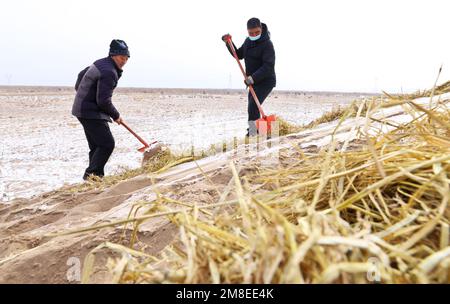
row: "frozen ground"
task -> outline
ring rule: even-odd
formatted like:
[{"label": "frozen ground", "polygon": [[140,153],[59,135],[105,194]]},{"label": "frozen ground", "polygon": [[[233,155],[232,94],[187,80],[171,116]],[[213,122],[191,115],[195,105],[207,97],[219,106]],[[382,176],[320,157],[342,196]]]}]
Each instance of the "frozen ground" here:
[{"label": "frozen ground", "polygon": [[[70,113],[74,94],[70,88],[12,88],[2,87],[0,91],[0,201],[7,202],[16,197],[27,197],[57,188],[65,184],[81,182],[81,176],[87,164],[88,148],[81,125]],[[210,145],[236,136],[242,138],[247,128],[246,107],[246,96],[243,92],[203,90],[144,90],[122,89],[113,98],[115,104],[122,116],[136,132],[149,141],[156,139],[168,145],[175,151],[188,151],[192,145],[199,149],[208,149]],[[347,104],[362,94],[302,93],[274,92],[265,103],[265,111],[270,114],[274,113],[291,122],[298,124],[307,123],[336,106]],[[111,174],[125,168],[137,168],[140,164],[142,155],[135,150],[141,146],[123,127],[112,123],[111,128],[116,140],[116,148],[106,168],[106,174]]]}]

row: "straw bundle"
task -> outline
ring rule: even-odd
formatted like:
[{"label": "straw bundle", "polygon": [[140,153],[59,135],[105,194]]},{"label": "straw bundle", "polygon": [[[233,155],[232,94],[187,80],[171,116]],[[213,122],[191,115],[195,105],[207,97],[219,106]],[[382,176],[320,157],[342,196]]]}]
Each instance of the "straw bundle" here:
[{"label": "straw bundle", "polygon": [[[441,99],[428,108],[413,101],[411,96],[390,96],[377,103],[369,101],[358,109],[366,108],[365,114],[352,108],[342,116],[365,116],[366,123],[356,142],[333,142],[316,153],[305,153],[299,147],[282,150],[278,166],[265,166],[257,161],[244,163],[230,162],[229,169],[232,174],[232,190],[215,204],[206,205],[193,201],[188,202],[193,208],[171,209],[169,195],[162,192],[155,201],[147,202],[154,208],[146,216],[128,221],[140,223],[153,216],[166,216],[180,227],[179,237],[156,257],[122,246],[106,243],[95,249],[86,259],[84,281],[88,281],[95,253],[106,247],[120,254],[120,258],[111,259],[109,263],[116,282],[182,283],[407,283],[450,282],[449,209],[450,191],[450,121],[449,100]],[[396,123],[374,114],[400,105],[413,119],[405,123]],[[435,92],[450,92],[450,82],[439,87]],[[386,133],[379,130],[386,127],[390,128]]]},{"label": "straw bundle", "polygon": [[194,157],[185,157],[181,155],[174,155],[168,148],[164,148],[150,158],[139,168],[130,170],[126,168],[123,169],[123,172],[113,175],[106,176],[102,178],[94,176],[88,178],[87,182],[66,188],[64,188],[60,191],[75,193],[87,191],[94,189],[104,189],[125,180],[147,173],[157,173],[163,171],[168,168],[172,167],[185,162],[192,161]]}]

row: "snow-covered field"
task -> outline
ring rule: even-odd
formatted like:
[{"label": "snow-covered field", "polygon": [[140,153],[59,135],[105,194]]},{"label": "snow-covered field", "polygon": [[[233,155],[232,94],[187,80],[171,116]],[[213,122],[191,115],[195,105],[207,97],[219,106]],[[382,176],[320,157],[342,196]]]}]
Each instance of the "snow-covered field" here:
[{"label": "snow-covered field", "polygon": [[[14,88],[2,87],[0,93],[0,201],[6,202],[17,197],[27,197],[57,188],[65,184],[82,182],[81,177],[88,162],[88,147],[82,128],[77,119],[70,114],[74,93],[70,88]],[[139,90],[125,89],[118,92],[112,99],[122,116],[136,132],[148,141],[157,140],[168,145],[174,151],[188,151],[192,145],[199,149],[208,149],[212,144],[236,137],[242,138],[245,134],[247,126],[247,104],[245,91],[235,92],[199,90]],[[264,105],[265,111],[270,114],[274,113],[288,121],[298,124],[307,123],[336,106],[347,104],[362,94],[298,93],[275,92],[266,101]],[[124,168],[135,168],[140,166],[142,155],[135,150],[142,145],[121,126],[111,123],[111,128],[116,140],[116,148],[106,167],[106,174],[112,174]]]}]

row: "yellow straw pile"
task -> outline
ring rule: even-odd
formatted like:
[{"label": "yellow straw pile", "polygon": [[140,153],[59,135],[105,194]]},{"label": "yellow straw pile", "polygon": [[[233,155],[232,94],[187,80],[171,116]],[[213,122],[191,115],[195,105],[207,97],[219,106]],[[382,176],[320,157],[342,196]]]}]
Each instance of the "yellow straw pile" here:
[{"label": "yellow straw pile", "polygon": [[[230,162],[232,188],[227,196],[210,205],[189,201],[190,208],[169,208],[168,199],[162,191],[152,203],[154,216],[166,216],[179,227],[179,236],[156,257],[120,245],[106,243],[95,249],[86,259],[84,281],[88,281],[95,253],[106,247],[120,254],[121,258],[113,258],[110,263],[115,282],[160,283],[426,283],[450,283],[449,215],[450,183],[450,121],[449,100],[441,99],[428,108],[412,100],[415,96],[404,96],[389,96],[377,103],[369,101],[364,105],[365,113],[354,111],[355,107],[345,117],[362,115],[366,120],[365,130],[375,129],[375,125],[389,127],[391,131],[366,133],[353,142],[332,142],[322,149],[307,153],[298,147],[282,150],[278,166],[264,165],[256,160],[245,163]],[[405,124],[386,119],[372,119],[373,114],[400,105],[413,119]],[[449,82],[433,90],[433,94],[450,92]],[[136,230],[146,219],[132,219]]]}]

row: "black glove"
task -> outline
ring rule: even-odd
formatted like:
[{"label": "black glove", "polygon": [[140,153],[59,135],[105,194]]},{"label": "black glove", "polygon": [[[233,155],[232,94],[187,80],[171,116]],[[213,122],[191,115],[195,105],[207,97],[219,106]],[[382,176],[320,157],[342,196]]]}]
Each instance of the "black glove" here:
[{"label": "black glove", "polygon": [[248,86],[252,85],[254,84],[254,80],[253,80],[252,76],[248,76],[244,81],[244,83]]}]

